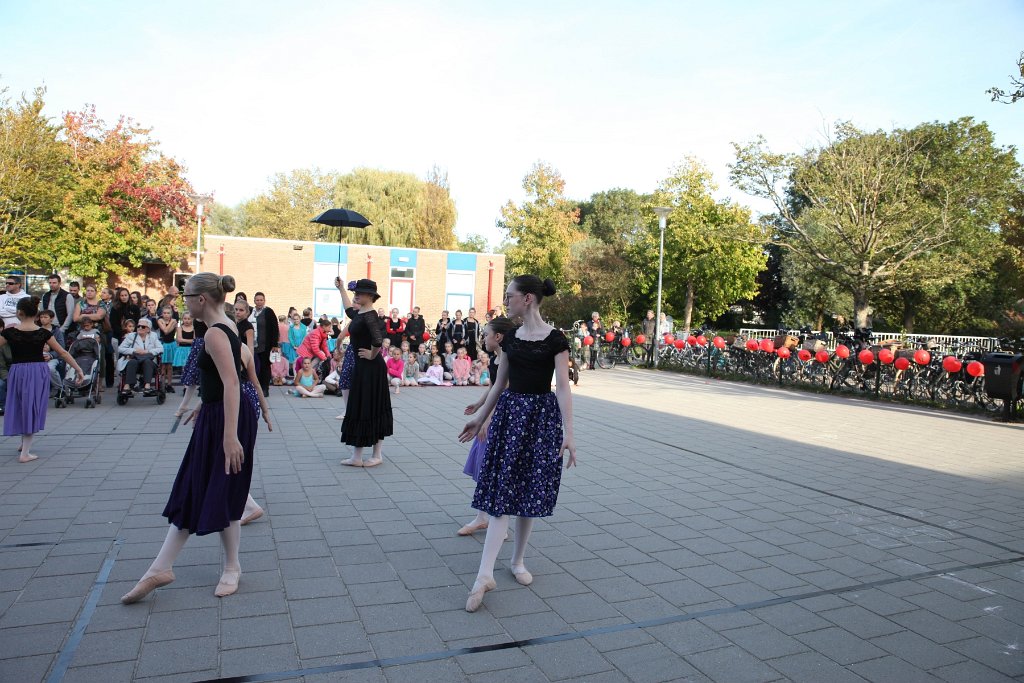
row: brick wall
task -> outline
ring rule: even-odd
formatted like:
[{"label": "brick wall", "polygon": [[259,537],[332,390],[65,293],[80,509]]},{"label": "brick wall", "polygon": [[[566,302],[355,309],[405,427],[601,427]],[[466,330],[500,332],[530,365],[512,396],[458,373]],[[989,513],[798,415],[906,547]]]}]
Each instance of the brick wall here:
[{"label": "brick wall", "polygon": [[[290,306],[302,309],[313,304],[313,273],[315,242],[224,236],[207,233],[201,268],[206,271],[232,274],[236,279],[238,291],[245,292],[251,303],[256,290],[265,292],[269,306],[279,315],[285,314]],[[419,306],[429,325],[436,323],[445,304],[446,292],[447,251],[418,250],[413,304]],[[381,295],[378,305],[390,310],[390,247],[349,244],[347,248],[346,279],[353,280],[367,277],[367,256],[371,257],[370,277],[376,281]],[[123,286],[153,297],[164,296],[176,272],[192,272],[191,264],[181,264],[178,269],[157,264],[148,265],[125,276],[109,279],[110,287]],[[487,307],[489,265],[493,264],[491,306],[500,305],[505,287],[504,255],[478,254],[476,258],[476,273],[474,299],[481,320]]]}]

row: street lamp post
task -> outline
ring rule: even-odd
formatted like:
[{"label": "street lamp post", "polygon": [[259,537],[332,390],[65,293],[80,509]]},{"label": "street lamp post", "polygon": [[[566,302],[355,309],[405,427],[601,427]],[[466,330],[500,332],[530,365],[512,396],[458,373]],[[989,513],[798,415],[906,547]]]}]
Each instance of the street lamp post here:
[{"label": "street lamp post", "polygon": [[199,273],[201,268],[202,234],[202,220],[204,212],[204,205],[212,201],[212,196],[200,194],[189,194],[190,199],[196,204],[197,222],[196,251],[194,274]]},{"label": "street lamp post", "polygon": [[659,357],[657,340],[661,338],[662,294],[664,250],[664,241],[667,217],[673,209],[669,207],[655,207],[654,211],[659,218],[660,238],[657,306],[656,323],[654,339],[652,342],[654,350],[653,359],[654,367],[658,368]]}]

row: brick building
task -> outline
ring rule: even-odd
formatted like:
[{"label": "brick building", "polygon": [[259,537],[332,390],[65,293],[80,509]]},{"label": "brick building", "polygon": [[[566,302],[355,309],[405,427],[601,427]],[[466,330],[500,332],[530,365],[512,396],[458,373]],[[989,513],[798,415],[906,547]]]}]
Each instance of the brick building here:
[{"label": "brick building", "polygon": [[[403,315],[418,304],[428,321],[435,321],[445,307],[451,311],[476,307],[481,318],[486,310],[501,303],[505,285],[505,255],[289,240],[206,234],[201,270],[234,275],[238,290],[246,293],[251,301],[255,291],[265,292],[270,307],[280,314],[286,313],[290,305],[300,309],[310,305],[317,315],[342,316],[341,297],[333,285],[336,275],[347,281],[368,277],[376,281],[381,298],[377,305],[387,308],[397,307]],[[145,264],[141,270],[112,280],[110,286],[123,286],[157,298],[173,283],[180,285],[192,271],[191,264],[178,272],[162,264]]]}]

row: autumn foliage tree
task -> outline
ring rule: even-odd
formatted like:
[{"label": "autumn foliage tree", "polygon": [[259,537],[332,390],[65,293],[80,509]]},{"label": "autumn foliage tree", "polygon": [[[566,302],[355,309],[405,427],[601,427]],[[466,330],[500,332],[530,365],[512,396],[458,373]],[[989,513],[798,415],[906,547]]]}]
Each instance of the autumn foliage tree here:
[{"label": "autumn foliage tree", "polygon": [[572,245],[584,238],[579,226],[580,210],[576,203],[565,197],[565,181],[555,167],[538,161],[523,179],[522,186],[527,196],[526,201],[518,205],[510,201],[502,208],[498,227],[505,231],[508,241],[506,251],[506,271],[511,274],[532,273],[542,278],[551,278],[560,287],[565,284],[566,269],[570,259]]}]

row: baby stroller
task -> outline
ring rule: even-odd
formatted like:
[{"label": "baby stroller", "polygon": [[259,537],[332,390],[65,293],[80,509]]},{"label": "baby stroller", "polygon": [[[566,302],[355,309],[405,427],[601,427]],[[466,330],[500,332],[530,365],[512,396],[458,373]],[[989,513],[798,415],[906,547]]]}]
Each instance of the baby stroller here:
[{"label": "baby stroller", "polygon": [[77,382],[77,373],[71,366],[67,367],[65,375],[54,400],[55,408],[61,408],[74,403],[75,398],[85,398],[85,409],[92,408],[101,402],[101,397],[98,392],[99,384],[99,361],[102,351],[98,337],[78,337],[71,345],[68,351],[82,369],[83,379],[81,383]]}]

